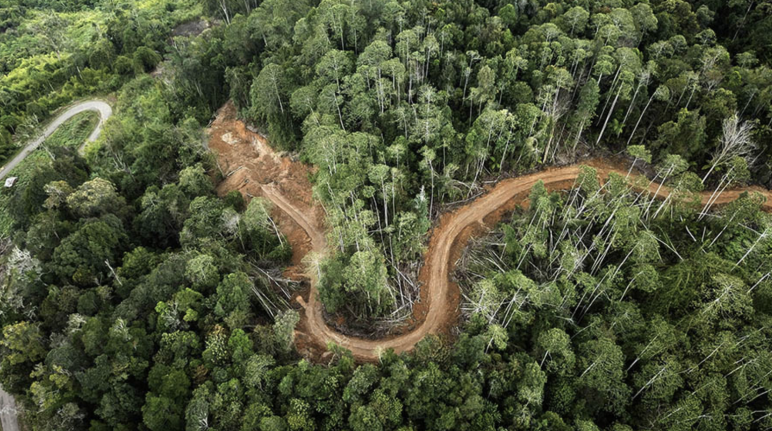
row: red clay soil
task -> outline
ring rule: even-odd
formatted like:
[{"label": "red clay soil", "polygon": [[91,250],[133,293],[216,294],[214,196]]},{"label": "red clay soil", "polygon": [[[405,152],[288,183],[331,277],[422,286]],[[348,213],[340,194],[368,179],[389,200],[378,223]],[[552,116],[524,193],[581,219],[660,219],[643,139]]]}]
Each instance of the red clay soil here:
[{"label": "red clay soil", "polygon": [[[459,288],[448,279],[460,254],[470,237],[495,225],[503,215],[520,205],[526,204],[531,188],[540,180],[548,190],[565,190],[572,187],[580,171],[578,164],[559,168],[550,168],[536,173],[500,181],[484,195],[453,211],[442,215],[432,233],[419,279],[421,283],[421,302],[414,307],[415,328],[410,332],[388,338],[372,340],[342,334],[327,326],[323,315],[322,304],[317,300],[316,277],[310,277],[310,290],[307,301],[300,296],[296,298],[305,310],[296,334],[296,342],[301,353],[318,353],[331,341],[351,351],[356,359],[363,361],[376,361],[383,350],[392,349],[397,353],[409,351],[428,334],[446,333],[449,326],[455,324],[458,316]],[[273,202],[279,210],[274,213],[281,229],[293,246],[293,264],[297,265],[310,250],[324,255],[326,249],[325,232],[321,210],[312,202],[308,177],[309,167],[273,152],[262,137],[247,130],[243,123],[236,120],[234,107],[229,102],[220,112],[210,131],[210,147],[218,156],[222,170],[226,175],[243,166],[219,185],[218,191],[223,194],[238,189],[246,196],[264,196]],[[724,191],[712,205],[722,205],[737,199],[743,191],[757,191],[767,198],[763,206],[765,211],[772,211],[772,192],[758,188]],[[628,171],[603,160],[593,160],[583,163],[595,167],[600,178],[605,180],[611,172],[626,176]],[[648,187],[649,192],[659,198],[668,197],[670,189],[652,182]],[[700,196],[704,205],[711,197],[711,192],[703,192]],[[640,177],[636,174],[632,174],[631,181]]]},{"label": "red clay soil", "polygon": [[[320,207],[313,205],[312,186],[308,178],[312,171],[310,167],[276,152],[268,146],[264,137],[248,129],[242,121],[238,120],[235,106],[229,101],[218,112],[215,120],[208,129],[209,139],[209,148],[217,155],[218,165],[225,179],[217,186],[217,194],[224,195],[233,190],[239,190],[247,201],[254,197],[265,197],[275,204],[271,214],[281,231],[285,234],[292,245],[293,251],[291,273],[302,272],[301,260],[314,247],[307,232],[318,233],[315,240],[323,241],[323,212]],[[299,218],[282,206],[281,196],[292,196],[292,206],[299,209],[304,218]],[[302,220],[308,220],[305,226]]]}]

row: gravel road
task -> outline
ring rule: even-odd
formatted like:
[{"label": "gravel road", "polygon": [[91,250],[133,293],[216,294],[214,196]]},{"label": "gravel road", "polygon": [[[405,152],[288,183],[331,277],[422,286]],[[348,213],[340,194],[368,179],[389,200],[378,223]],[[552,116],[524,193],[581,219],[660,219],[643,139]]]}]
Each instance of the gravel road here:
[{"label": "gravel road", "polygon": [[[0,180],[4,179],[10,171],[14,168],[32,152],[40,146],[45,140],[48,137],[56,131],[56,129],[66,121],[79,113],[90,110],[98,112],[100,118],[99,122],[92,133],[87,137],[87,142],[91,142],[97,139],[101,132],[104,121],[112,115],[112,107],[107,103],[100,100],[88,100],[73,105],[53,120],[46,128],[43,133],[36,138],[18,153],[13,159],[0,169]],[[85,143],[79,149],[81,152]]]}]

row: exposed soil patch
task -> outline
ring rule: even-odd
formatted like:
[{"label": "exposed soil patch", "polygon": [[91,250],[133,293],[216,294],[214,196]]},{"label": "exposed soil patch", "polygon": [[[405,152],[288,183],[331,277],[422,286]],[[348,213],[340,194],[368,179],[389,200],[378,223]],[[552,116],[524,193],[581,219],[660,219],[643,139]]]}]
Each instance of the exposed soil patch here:
[{"label": "exposed soil patch", "polygon": [[299,275],[303,273],[301,261],[312,249],[311,239],[302,226],[276,203],[276,193],[291,198],[292,204],[310,217],[315,229],[323,233],[323,215],[321,210],[313,205],[312,194],[312,186],[308,178],[312,171],[309,166],[298,162],[294,162],[291,158],[275,152],[269,147],[262,136],[249,130],[244,123],[237,118],[237,110],[230,101],[218,111],[216,119],[208,130],[210,149],[218,155],[218,164],[224,179],[218,186],[217,191],[221,196],[233,190],[239,190],[247,201],[256,196],[269,198],[274,204],[272,216],[293,247],[292,266],[289,270],[290,274]]},{"label": "exposed soil patch", "polygon": [[[310,288],[307,297],[298,296],[296,300],[304,310],[296,334],[297,350],[305,356],[324,361],[332,356],[326,350],[327,343],[332,342],[350,350],[357,360],[374,362],[384,350],[391,349],[398,353],[410,350],[428,334],[445,334],[457,323],[460,295],[458,286],[449,280],[456,263],[470,237],[485,233],[518,205],[527,206],[527,198],[534,184],[542,180],[549,191],[571,189],[580,171],[579,165],[570,165],[503,180],[488,188],[485,194],[441,216],[433,229],[419,278],[421,285],[421,300],[414,305],[412,319],[404,327],[408,332],[379,339],[368,339],[344,335],[327,324],[317,294],[314,277],[310,277]],[[247,129],[243,122],[237,120],[235,107],[229,102],[220,111],[210,130],[210,147],[219,157],[220,168],[226,178],[218,187],[218,193],[223,194],[238,189],[247,199],[253,196],[264,196],[275,204],[273,215],[293,246],[291,275],[297,277],[304,273],[301,261],[311,250],[322,255],[326,249],[322,211],[312,202],[311,185],[308,179],[310,168],[272,150],[263,137]],[[757,187],[725,191],[712,205],[720,205],[733,201],[744,191],[758,191],[767,198],[763,209],[772,211],[772,193]],[[600,158],[583,163],[597,169],[599,177],[604,181],[611,172],[625,176],[629,172],[618,164]],[[648,192],[662,199],[670,193],[669,188],[650,182]],[[703,204],[711,200],[711,191],[700,194]]]}]

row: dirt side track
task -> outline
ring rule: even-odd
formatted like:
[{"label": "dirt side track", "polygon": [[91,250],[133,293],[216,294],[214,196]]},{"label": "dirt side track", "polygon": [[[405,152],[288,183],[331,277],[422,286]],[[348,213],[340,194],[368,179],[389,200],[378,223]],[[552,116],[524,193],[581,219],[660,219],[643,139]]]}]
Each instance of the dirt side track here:
[{"label": "dirt side track", "polygon": [[[412,331],[392,337],[378,340],[366,339],[341,334],[326,324],[314,277],[310,278],[310,291],[306,302],[300,295],[296,298],[305,310],[295,339],[300,343],[324,349],[330,341],[350,350],[359,361],[376,361],[383,350],[392,349],[397,353],[409,351],[426,335],[440,333],[457,319],[458,299],[457,286],[449,280],[459,253],[470,236],[482,228],[493,226],[506,212],[527,201],[531,188],[541,180],[548,190],[564,190],[571,187],[581,171],[578,165],[564,167],[546,169],[536,173],[500,181],[484,195],[457,209],[441,216],[439,222],[432,232],[420,278],[422,284],[421,301],[426,304],[419,308],[426,311],[414,316],[418,324]],[[235,120],[233,109],[227,104],[210,131],[210,147],[217,154],[224,173],[229,176],[219,187],[220,194],[236,189],[249,196],[262,196],[273,202],[280,212],[274,211],[280,226],[292,243],[294,252],[293,263],[298,266],[304,255],[310,251],[322,254],[326,251],[325,231],[321,210],[309,201],[310,191],[300,194],[295,190],[285,190],[298,186],[285,181],[294,177],[305,186],[310,187],[307,177],[303,178],[293,173],[266,178],[261,172],[273,171],[274,165],[299,165],[273,153],[260,136],[244,129],[243,123]],[[762,207],[766,211],[772,211],[772,195],[769,191],[754,187],[746,189],[725,191],[717,198],[708,191],[700,194],[703,205],[713,199],[712,206],[721,205],[736,200],[743,191],[760,192],[766,199]],[[612,172],[624,176],[629,173],[603,160],[594,160],[584,163],[596,169],[600,178],[604,181]],[[668,197],[670,188],[650,182],[648,192],[659,198]],[[240,130],[238,142],[234,142],[230,131],[234,124]],[[638,179],[639,175],[632,174],[630,180]],[[305,235],[297,235],[300,229]],[[227,134],[229,139],[220,139]]]}]

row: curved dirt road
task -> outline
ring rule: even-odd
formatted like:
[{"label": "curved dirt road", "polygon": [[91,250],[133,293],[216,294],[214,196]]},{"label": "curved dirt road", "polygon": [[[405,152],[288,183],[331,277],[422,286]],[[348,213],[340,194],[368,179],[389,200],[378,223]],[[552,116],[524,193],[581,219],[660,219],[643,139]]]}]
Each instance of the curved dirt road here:
[{"label": "curved dirt road", "polygon": [[[478,225],[495,223],[496,220],[483,220],[491,214],[496,218],[496,211],[526,202],[532,186],[541,180],[549,191],[570,188],[580,171],[579,165],[565,167],[549,169],[541,172],[501,181],[485,195],[444,216],[438,228],[433,231],[421,275],[424,285],[425,294],[421,300],[428,300],[428,311],[418,327],[406,334],[381,340],[371,340],[344,335],[329,327],[324,320],[321,303],[316,299],[318,293],[313,278],[308,303],[298,296],[297,300],[305,307],[304,329],[317,345],[324,346],[329,340],[350,350],[357,359],[367,361],[377,360],[379,353],[390,348],[398,353],[411,350],[415,344],[428,334],[439,333],[446,324],[456,318],[457,312],[450,296],[452,285],[449,279],[455,264],[454,253],[464,246],[459,242],[466,237],[462,234],[466,229]],[[323,253],[325,249],[324,231],[316,224],[315,220],[293,206],[289,200],[272,188],[263,186],[264,194],[298,223],[309,234],[315,252]],[[594,161],[593,165],[602,181],[612,172],[625,176],[628,171],[616,168],[602,161]],[[743,190],[728,190],[721,194],[711,205],[720,205],[736,200]],[[648,187],[651,194],[663,198],[669,195],[670,189],[652,182]],[[753,188],[768,198],[763,207],[767,211],[772,210],[772,192]],[[701,198],[704,205],[711,197],[711,192],[702,192]],[[634,179],[638,175],[633,175],[629,178]]]},{"label": "curved dirt road", "polygon": [[[107,103],[100,100],[89,100],[75,104],[66,110],[52,121],[40,135],[28,144],[10,161],[0,169],[0,180],[4,179],[13,168],[14,168],[32,152],[36,149],[60,126],[69,119],[78,114],[85,111],[96,111],[99,115],[100,119],[96,127],[87,139],[87,142],[92,142],[96,140],[100,134],[104,121],[112,115],[112,107]],[[79,151],[82,151],[86,143],[79,146]]]}]

